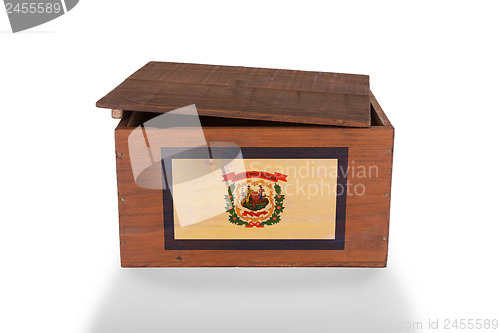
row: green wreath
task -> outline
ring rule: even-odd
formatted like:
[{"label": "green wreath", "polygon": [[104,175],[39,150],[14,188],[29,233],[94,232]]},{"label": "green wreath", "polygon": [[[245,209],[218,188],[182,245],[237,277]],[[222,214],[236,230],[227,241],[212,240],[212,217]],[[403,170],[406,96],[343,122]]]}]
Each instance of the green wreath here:
[{"label": "green wreath", "polygon": [[[266,220],[260,223],[260,225],[271,225],[279,223],[281,219],[280,215],[285,208],[283,204],[285,197],[282,193],[281,187],[276,183],[274,187],[276,193],[274,197],[275,203],[275,208],[273,214]],[[250,224],[245,221],[240,219],[236,212],[234,201],[234,196],[233,196],[235,185],[231,184],[228,188],[228,195],[225,196],[226,200],[226,210],[229,214],[229,220],[232,224],[249,226]]]}]

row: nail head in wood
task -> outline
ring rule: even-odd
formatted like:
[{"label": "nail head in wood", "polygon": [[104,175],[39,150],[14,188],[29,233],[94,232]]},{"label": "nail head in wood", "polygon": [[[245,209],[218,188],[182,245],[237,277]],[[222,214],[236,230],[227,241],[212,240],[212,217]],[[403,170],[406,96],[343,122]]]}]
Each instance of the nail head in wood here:
[{"label": "nail head in wood", "polygon": [[126,201],[125,198],[120,198],[122,199],[119,201],[124,202]]}]

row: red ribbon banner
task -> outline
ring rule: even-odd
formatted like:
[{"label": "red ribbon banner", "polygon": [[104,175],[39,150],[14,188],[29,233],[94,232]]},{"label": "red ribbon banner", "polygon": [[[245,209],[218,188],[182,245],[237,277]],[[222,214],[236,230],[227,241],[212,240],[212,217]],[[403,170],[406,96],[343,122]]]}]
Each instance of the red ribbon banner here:
[{"label": "red ribbon banner", "polygon": [[264,215],[268,213],[268,211],[257,212],[249,211],[243,211],[243,214],[241,215],[245,216],[258,217],[262,215]]},{"label": "red ribbon banner", "polygon": [[244,172],[236,174],[234,172],[224,175],[222,175],[223,179],[223,181],[227,181],[229,180],[233,182],[241,180],[248,178],[259,178],[269,180],[274,182],[278,182],[279,180],[287,182],[286,181],[286,177],[288,176],[277,172],[273,174],[267,172],[259,171],[247,171],[249,172]]}]

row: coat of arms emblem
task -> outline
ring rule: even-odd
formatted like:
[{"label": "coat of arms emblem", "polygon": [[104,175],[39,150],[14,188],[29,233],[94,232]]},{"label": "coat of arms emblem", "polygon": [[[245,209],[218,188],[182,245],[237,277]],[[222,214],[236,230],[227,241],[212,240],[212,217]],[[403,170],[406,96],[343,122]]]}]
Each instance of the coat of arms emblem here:
[{"label": "coat of arms emblem", "polygon": [[265,226],[270,226],[279,223],[281,219],[281,214],[285,208],[283,204],[285,197],[278,182],[285,181],[287,176],[280,173],[270,173],[259,171],[251,171],[237,174],[233,173],[223,175],[223,181],[229,181],[228,192],[226,196],[226,211],[229,215],[229,221],[234,224],[250,228],[253,227],[261,228]]}]

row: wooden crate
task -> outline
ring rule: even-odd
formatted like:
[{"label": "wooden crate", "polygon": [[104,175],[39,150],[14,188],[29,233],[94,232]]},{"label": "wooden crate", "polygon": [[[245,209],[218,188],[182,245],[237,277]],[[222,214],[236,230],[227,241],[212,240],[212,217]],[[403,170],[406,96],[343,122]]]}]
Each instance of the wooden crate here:
[{"label": "wooden crate", "polygon": [[[122,267],[211,266],[332,266],[385,267],[387,262],[392,164],[394,129],[369,89],[368,76],[343,74],[152,62],[143,67],[97,103],[98,107],[113,109],[112,116],[121,119],[115,131],[121,256]],[[168,113],[194,103],[201,126],[147,126]],[[225,172],[224,161],[235,155],[230,151],[242,153],[244,173]],[[196,173],[208,162],[214,174],[222,175],[219,183]],[[142,163],[151,164],[150,168],[138,167],[142,171],[139,175],[135,168]],[[200,146],[200,132],[208,145]],[[191,225],[190,216],[201,221]],[[205,194],[205,184],[209,187],[211,195]],[[182,177],[193,174],[192,178],[182,181]],[[219,203],[225,203],[218,215]],[[212,155],[205,159],[204,151]],[[221,195],[222,185],[227,191]],[[299,184],[307,189],[301,192]],[[207,219],[199,219],[206,213]]]}]

